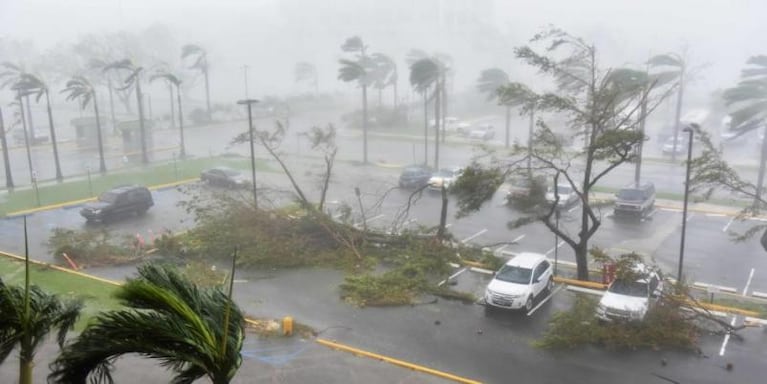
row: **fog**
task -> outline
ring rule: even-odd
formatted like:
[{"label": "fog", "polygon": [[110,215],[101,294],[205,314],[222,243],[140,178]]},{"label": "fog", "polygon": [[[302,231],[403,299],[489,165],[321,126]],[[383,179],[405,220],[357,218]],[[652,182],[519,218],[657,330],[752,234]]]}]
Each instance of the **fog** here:
[{"label": "fog", "polygon": [[[320,92],[355,92],[354,86],[336,80],[338,61],[343,55],[339,47],[345,38],[355,35],[362,37],[371,52],[383,52],[395,58],[400,69],[399,84],[406,98],[408,88],[404,56],[410,49],[419,48],[429,52],[443,52],[453,56],[455,73],[453,91],[472,89],[481,69],[498,66],[526,82],[534,74],[513,57],[512,48],[523,44],[536,32],[550,24],[559,27],[596,44],[603,65],[640,65],[650,55],[686,49],[691,63],[702,68],[690,89],[691,103],[717,89],[733,85],[748,56],[764,53],[763,41],[767,28],[762,20],[767,11],[767,2],[756,0],[646,0],[642,1],[566,0],[521,1],[463,0],[337,0],[333,1],[269,0],[187,0],[183,1],[115,0],[1,0],[0,5],[0,38],[5,49],[0,51],[0,61],[27,62],[27,66],[35,66],[35,55],[71,45],[88,34],[107,34],[122,31],[143,35],[156,44],[154,58],[177,65],[181,45],[195,43],[207,48],[211,69],[211,97],[216,102],[228,103],[244,94],[242,66],[249,65],[249,93],[257,97],[307,91],[307,86],[295,84],[293,69],[296,62],[307,61],[317,66]],[[156,40],[152,33],[161,33]]]}]

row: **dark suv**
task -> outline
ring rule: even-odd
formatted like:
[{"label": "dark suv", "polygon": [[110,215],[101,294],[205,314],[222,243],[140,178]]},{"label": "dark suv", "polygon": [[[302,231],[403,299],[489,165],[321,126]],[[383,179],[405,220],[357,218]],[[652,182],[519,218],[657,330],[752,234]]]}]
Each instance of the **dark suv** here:
[{"label": "dark suv", "polygon": [[651,211],[654,207],[655,199],[656,195],[653,183],[646,183],[638,186],[633,184],[630,186],[623,188],[617,193],[614,208],[614,216],[636,216],[640,217]]},{"label": "dark suv", "polygon": [[432,171],[428,167],[421,165],[409,165],[404,168],[399,179],[399,186],[402,188],[418,188],[427,185],[432,175]]},{"label": "dark suv", "polygon": [[89,221],[99,221],[104,222],[112,219],[131,214],[143,214],[154,204],[151,193],[145,186],[132,185],[117,187],[101,194],[96,202],[87,203],[79,213]]}]

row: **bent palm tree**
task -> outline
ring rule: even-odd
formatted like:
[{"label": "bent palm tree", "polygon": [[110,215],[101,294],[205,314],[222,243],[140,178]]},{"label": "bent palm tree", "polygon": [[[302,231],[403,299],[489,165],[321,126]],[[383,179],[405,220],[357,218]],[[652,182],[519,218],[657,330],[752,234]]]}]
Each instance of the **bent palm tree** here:
[{"label": "bent palm tree", "polygon": [[149,81],[151,82],[158,79],[162,79],[172,86],[175,86],[176,90],[178,112],[179,118],[180,144],[180,158],[186,158],[185,145],[182,105],[181,100],[181,93],[180,89],[181,81],[178,77],[171,73],[164,70],[159,70],[149,77]]},{"label": "bent palm tree", "polygon": [[203,75],[205,84],[206,100],[206,109],[209,121],[211,118],[211,111],[209,85],[209,65],[207,59],[207,53],[201,46],[193,44],[187,44],[182,47],[181,59],[184,59],[188,57],[193,57],[193,61],[189,68],[199,70]]},{"label": "bent palm tree", "polygon": [[649,67],[653,68],[657,67],[666,68],[672,68],[665,71],[653,74],[660,78],[678,79],[679,87],[677,91],[677,101],[675,115],[675,119],[673,139],[674,150],[672,152],[672,160],[676,161],[676,150],[678,143],[678,138],[680,126],[681,112],[683,102],[684,86],[687,75],[687,64],[681,55],[674,53],[652,56],[647,63]]},{"label": "bent palm tree", "polygon": [[391,86],[393,87],[394,101],[394,109],[397,105],[397,86],[398,76],[396,63],[388,56],[382,53],[375,53],[370,57],[374,68],[374,80],[375,86],[379,92],[378,99],[379,108],[381,104],[382,92],[386,87]]},{"label": "bent palm tree", "polygon": [[517,106],[522,106],[522,113],[526,113],[529,117],[527,150],[528,148],[527,165],[527,171],[529,176],[532,171],[533,144],[535,124],[535,113],[537,105],[539,101],[539,96],[522,83],[510,83],[500,87],[496,91],[499,103],[508,107]]},{"label": "bent palm tree", "polygon": [[438,60],[434,58],[422,58],[412,63],[410,67],[410,83],[418,92],[425,92],[426,89],[433,88],[435,123],[436,130],[435,133],[435,147],[434,168],[439,169],[439,153],[440,125],[444,123],[444,117],[440,114],[441,100],[441,96],[443,92],[444,81],[444,68]]},{"label": "bent palm tree", "polygon": [[49,91],[47,84],[38,77],[29,73],[24,73],[13,86],[13,89],[26,95],[34,95],[36,102],[39,102],[43,95],[45,96],[51,141],[53,150],[56,176],[56,180],[60,182],[63,181],[58,151],[58,147],[50,102]]},{"label": "bent palm tree", "polygon": [[72,328],[79,316],[83,304],[78,301],[69,301],[63,302],[55,295],[48,294],[37,286],[30,286],[29,271],[29,259],[25,217],[24,224],[25,250],[25,285],[21,287],[7,285],[0,279],[0,341],[0,363],[4,362],[13,350],[18,347],[20,369],[18,383],[23,384],[31,384],[34,362],[34,357],[37,349],[45,340],[49,333],[55,330],[59,347],[63,346],[67,331]]},{"label": "bent palm tree", "polygon": [[49,379],[57,382],[78,384],[91,383],[112,383],[111,370],[113,360],[121,355],[134,353],[158,360],[176,373],[171,383],[190,383],[206,375],[214,384],[228,383],[235,375],[242,361],[240,353],[244,337],[244,317],[231,298],[231,282],[229,296],[219,289],[203,289],[196,286],[170,267],[149,264],[138,268],[138,276],[119,288],[116,295],[129,309],[106,312],[97,316],[74,342],[66,345],[59,357],[54,361]]},{"label": "bent palm tree", "polygon": [[[747,63],[753,67],[744,69],[741,74],[742,80],[735,87],[725,90],[723,96],[727,106],[733,108],[731,125],[735,129],[739,130],[741,135],[747,132],[764,126],[767,119],[767,56],[760,55],[749,58]],[[762,137],[761,151],[758,175],[753,205],[756,211],[759,207],[762,197],[767,159],[767,137]],[[755,124],[751,122],[761,122],[761,124]]]},{"label": "bent palm tree", "polygon": [[69,101],[77,99],[80,99],[81,108],[85,109],[92,100],[93,102],[97,133],[97,140],[99,155],[99,172],[102,174],[106,173],[106,168],[104,156],[102,132],[98,106],[95,90],[91,83],[84,76],[75,76],[66,83],[66,88],[60,92],[68,94],[66,98]]},{"label": "bent palm tree", "polygon": [[[410,85],[413,85],[417,93],[421,93],[423,97],[424,127],[424,165],[428,165],[428,130],[429,126],[428,121],[428,103],[429,99],[428,95],[429,87],[424,84],[412,84],[412,80]],[[415,62],[428,57],[427,53],[418,49],[411,49],[406,56],[406,62],[412,71],[412,66]]]},{"label": "bent palm tree", "polygon": [[[488,101],[498,101],[500,105],[498,89],[504,85],[508,85],[510,81],[507,73],[501,69],[497,68],[490,68],[482,71],[478,80],[477,87],[479,91],[486,94]],[[505,105],[505,146],[507,149],[510,145],[510,115],[512,104],[506,103]]]},{"label": "bent palm tree", "polygon": [[135,88],[138,107],[139,119],[140,141],[142,156],[142,163],[145,164],[149,163],[146,140],[146,131],[144,119],[143,96],[141,89],[141,84],[140,77],[143,67],[134,65],[130,59],[125,59],[108,64],[103,67],[102,72],[122,70],[123,71],[128,71],[128,75],[124,81],[124,86],[117,89],[121,91],[131,88]]},{"label": "bent palm tree", "polygon": [[368,142],[367,138],[368,134],[368,122],[367,89],[370,84],[370,71],[366,64],[365,58],[361,58],[357,61],[342,59],[338,62],[342,65],[339,69],[338,79],[345,82],[357,82],[358,86],[362,89],[362,106],[363,148],[363,163],[368,164]]},{"label": "bent palm tree", "polygon": [[[3,62],[0,66],[5,70],[0,73],[0,89],[4,89],[8,87],[11,87],[20,80],[23,74],[27,73],[23,65],[19,65],[8,62]],[[33,138],[35,130],[31,110],[31,105],[29,101],[29,95],[25,95],[26,103],[26,116],[23,116],[23,120],[25,127],[25,131],[28,128],[30,134]],[[24,111],[24,103],[20,100],[20,105],[22,108],[22,114]]]}]

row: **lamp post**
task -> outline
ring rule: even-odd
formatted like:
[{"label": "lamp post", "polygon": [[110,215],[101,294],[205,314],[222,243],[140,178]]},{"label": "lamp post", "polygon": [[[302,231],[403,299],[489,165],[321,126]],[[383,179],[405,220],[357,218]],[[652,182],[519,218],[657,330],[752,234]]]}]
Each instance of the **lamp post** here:
[{"label": "lamp post", "polygon": [[247,105],[248,114],[249,130],[250,151],[252,174],[253,183],[252,184],[253,189],[254,207],[258,210],[258,204],[256,188],[256,173],[254,151],[254,132],[252,118],[252,105],[258,103],[259,101],[255,99],[244,99],[237,101],[237,104],[242,105]]},{"label": "lamp post", "polygon": [[678,270],[677,281],[678,285],[682,280],[683,263],[684,257],[685,243],[686,227],[688,207],[690,172],[690,167],[692,155],[692,148],[694,131],[698,128],[697,124],[690,124],[683,129],[683,132],[689,133],[688,142],[688,150],[686,168],[685,190],[684,195],[682,226],[680,248]]}]

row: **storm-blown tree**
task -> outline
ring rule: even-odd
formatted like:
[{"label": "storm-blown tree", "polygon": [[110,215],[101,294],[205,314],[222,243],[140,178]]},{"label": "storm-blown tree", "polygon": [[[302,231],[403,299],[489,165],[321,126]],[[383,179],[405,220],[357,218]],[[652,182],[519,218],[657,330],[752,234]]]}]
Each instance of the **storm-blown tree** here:
[{"label": "storm-blown tree", "polygon": [[445,87],[446,75],[449,69],[448,65],[436,55],[435,56],[422,58],[414,62],[410,66],[410,84],[419,92],[425,92],[429,89],[433,89],[433,93],[435,122],[435,143],[434,168],[439,169],[439,153],[440,133],[444,133],[445,115],[442,100],[445,96]]},{"label": "storm-blown tree", "polygon": [[0,145],[2,146],[3,154],[3,159],[5,171],[6,183],[6,188],[10,190],[14,189],[14,184],[10,165],[9,154],[9,150],[6,135],[7,132],[5,128],[3,115],[1,107],[0,110]]},{"label": "storm-blown tree", "polygon": [[374,53],[371,57],[372,64],[374,69],[373,73],[374,81],[373,85],[378,89],[378,105],[380,108],[382,101],[382,91],[387,87],[392,86],[393,88],[394,101],[393,105],[395,109],[397,105],[397,88],[398,74],[396,64],[392,58],[382,53]]},{"label": "storm-blown tree", "polygon": [[[507,86],[519,90],[521,100],[535,101],[536,110],[566,115],[570,130],[569,136],[582,137],[586,145],[576,151],[565,150],[561,136],[555,134],[545,122],[539,118],[531,152],[517,148],[513,153],[513,160],[508,166],[474,164],[453,187],[459,199],[459,215],[478,209],[484,201],[489,200],[507,175],[519,172],[527,173],[525,161],[530,156],[533,170],[553,176],[553,182],[567,184],[572,188],[582,206],[579,229],[575,236],[562,229],[555,222],[557,203],[540,206],[531,216],[523,217],[511,224],[516,225],[539,220],[574,250],[577,266],[577,279],[588,280],[588,260],[589,242],[601,225],[601,213],[591,200],[591,193],[601,179],[621,164],[633,161],[636,155],[634,148],[645,137],[634,128],[640,113],[640,104],[655,86],[646,84],[647,78],[639,71],[605,69],[598,66],[596,47],[559,29],[553,29],[537,35],[531,40],[532,44],[549,44],[542,54],[528,45],[514,49],[516,57],[538,69],[542,74],[552,77],[557,85],[557,90],[538,94],[521,84],[513,83]],[[653,100],[650,110],[654,109],[660,100]],[[656,99],[667,97],[667,92]]]},{"label": "storm-blown tree", "polygon": [[138,268],[138,277],[130,279],[116,291],[116,297],[129,308],[100,313],[73,342],[67,344],[58,358],[54,361],[49,379],[55,382],[79,384],[92,383],[112,383],[111,371],[114,359],[126,354],[139,354],[159,361],[175,373],[172,383],[189,383],[206,376],[215,384],[229,383],[241,365],[242,358],[240,354],[244,338],[244,316],[231,297],[233,275],[229,279],[229,293],[217,288],[204,289],[196,286],[171,267],[149,264]]},{"label": "storm-blown tree", "polygon": [[511,108],[514,104],[509,102],[501,103],[499,89],[503,86],[508,85],[510,81],[507,73],[503,70],[499,68],[490,68],[482,71],[477,82],[477,87],[479,91],[487,95],[488,101],[498,101],[500,104],[505,106],[505,147],[510,147],[510,118]]},{"label": "storm-blown tree", "polygon": [[[176,90],[178,112],[179,118],[180,149],[180,158],[186,158],[184,130],[183,121],[183,115],[181,99],[181,93],[180,89],[181,81],[177,76],[165,70],[159,70],[150,76],[149,81],[151,82],[161,78],[168,83],[171,87],[175,86]],[[171,99],[171,104],[173,103]]]},{"label": "storm-blown tree", "polygon": [[140,141],[142,157],[142,164],[149,164],[146,137],[146,131],[143,104],[143,95],[141,89],[141,74],[143,71],[143,67],[135,65],[130,59],[125,59],[108,64],[103,67],[102,71],[127,71],[128,75],[124,80],[124,86],[117,90],[125,90],[131,88],[135,88],[136,98],[138,108],[140,137]]},{"label": "storm-blown tree", "polygon": [[[429,85],[425,84],[411,84],[417,93],[421,94],[423,98],[424,128],[424,165],[428,165],[428,130],[429,126],[428,115]],[[423,50],[413,49],[407,55],[406,62],[410,68],[416,62],[429,56]]]},{"label": "storm-blown tree", "polygon": [[682,55],[675,53],[668,53],[654,56],[647,61],[650,68],[656,68],[665,69],[665,71],[657,72],[655,76],[665,78],[672,78],[677,81],[678,85],[673,138],[674,149],[672,152],[672,160],[676,161],[676,150],[678,143],[678,138],[679,134],[684,91],[688,75],[688,66],[686,60]]},{"label": "storm-blown tree", "polygon": [[189,68],[199,70],[203,75],[205,84],[206,102],[206,109],[209,121],[211,118],[211,110],[209,84],[209,66],[207,58],[207,53],[201,46],[193,44],[187,44],[182,47],[181,59],[185,59],[188,57],[192,57],[192,62]]},{"label": "storm-blown tree", "polygon": [[66,83],[66,87],[61,93],[68,93],[66,100],[80,99],[81,108],[85,109],[91,101],[93,102],[97,134],[97,142],[99,154],[99,172],[102,174],[106,173],[106,168],[104,156],[103,143],[101,124],[99,113],[97,97],[93,85],[83,76],[74,76]]},{"label": "storm-blown tree", "polygon": [[338,60],[341,65],[339,69],[338,79],[345,82],[356,82],[362,90],[362,117],[363,139],[363,163],[368,164],[368,115],[367,90],[373,81],[372,75],[373,69],[372,64],[366,53],[367,47],[359,36],[354,36],[347,39],[341,47],[344,52],[354,53],[355,57],[353,60],[345,59]]}]

